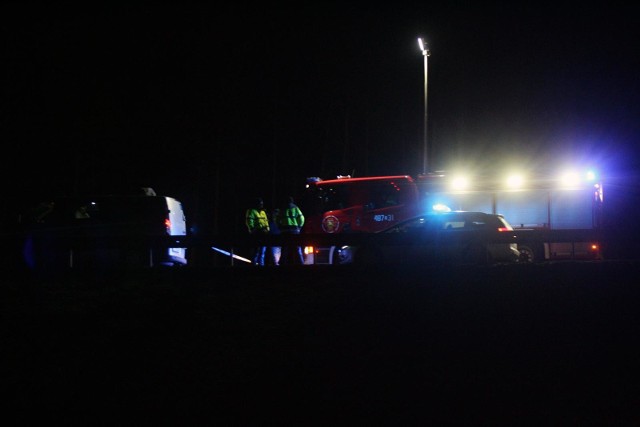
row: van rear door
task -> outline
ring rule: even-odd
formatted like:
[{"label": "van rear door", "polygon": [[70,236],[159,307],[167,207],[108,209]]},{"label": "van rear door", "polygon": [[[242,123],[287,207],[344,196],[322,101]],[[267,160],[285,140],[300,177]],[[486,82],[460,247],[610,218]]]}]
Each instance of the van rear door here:
[{"label": "van rear door", "polygon": [[[170,197],[165,197],[169,213],[168,218],[169,219],[168,230],[169,235],[176,236],[187,235],[187,230],[186,219],[183,208],[182,203],[174,198]],[[187,264],[186,255],[186,248],[168,248],[168,254],[170,259],[179,264]]]}]

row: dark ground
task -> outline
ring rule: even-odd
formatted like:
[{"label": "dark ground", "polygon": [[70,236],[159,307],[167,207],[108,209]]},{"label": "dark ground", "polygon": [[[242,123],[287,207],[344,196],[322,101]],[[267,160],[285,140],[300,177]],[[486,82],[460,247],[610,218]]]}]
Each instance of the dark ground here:
[{"label": "dark ground", "polygon": [[476,425],[637,425],[640,421],[639,345],[640,265],[639,261],[603,261],[484,267],[380,269],[292,267],[155,270],[114,273],[100,277],[82,273],[53,279],[28,276],[2,284],[2,378],[9,415],[18,416],[18,424],[30,424],[36,417],[57,423],[138,424],[142,422],[232,424],[402,425],[426,423]]}]

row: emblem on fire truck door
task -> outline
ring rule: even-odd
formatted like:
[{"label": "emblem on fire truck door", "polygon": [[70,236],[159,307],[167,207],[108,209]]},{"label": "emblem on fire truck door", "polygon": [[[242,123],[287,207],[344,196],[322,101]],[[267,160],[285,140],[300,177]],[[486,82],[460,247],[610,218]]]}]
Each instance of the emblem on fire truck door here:
[{"label": "emblem on fire truck door", "polygon": [[333,216],[334,215],[330,215],[323,218],[322,223],[322,229],[327,233],[333,233],[337,231],[339,227],[340,223],[337,217]]}]

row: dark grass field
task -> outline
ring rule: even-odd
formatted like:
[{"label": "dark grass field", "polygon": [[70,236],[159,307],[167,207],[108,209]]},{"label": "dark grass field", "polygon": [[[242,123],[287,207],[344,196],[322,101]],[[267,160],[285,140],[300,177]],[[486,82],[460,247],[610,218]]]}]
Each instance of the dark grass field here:
[{"label": "dark grass field", "polygon": [[146,270],[99,274],[77,272],[55,277],[23,275],[2,284],[2,377],[7,413],[17,424],[31,424],[36,419],[65,424],[204,423],[230,425],[295,424],[302,425],[458,424],[463,425],[637,425],[640,421],[640,263],[636,261],[601,261],[482,267],[435,268],[417,267],[341,268],[291,267]]}]

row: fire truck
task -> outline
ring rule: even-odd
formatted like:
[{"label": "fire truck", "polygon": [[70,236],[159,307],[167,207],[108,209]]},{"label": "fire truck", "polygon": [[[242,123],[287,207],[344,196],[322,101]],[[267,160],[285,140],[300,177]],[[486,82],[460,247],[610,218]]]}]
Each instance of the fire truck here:
[{"label": "fire truck", "polygon": [[[410,175],[394,175],[353,178],[349,176],[339,176],[335,179],[325,180],[316,177],[308,179],[301,203],[305,217],[304,234],[372,233],[379,232],[401,221],[419,214],[422,210],[417,183]],[[305,253],[305,264],[338,264],[337,245],[316,246],[306,245],[304,249]]]},{"label": "fire truck", "polygon": [[[432,211],[451,210],[478,211],[503,215],[516,230],[532,231],[530,239],[526,233],[522,233],[518,241],[518,247],[525,261],[534,262],[557,259],[598,259],[602,256],[598,241],[542,241],[539,232],[561,230],[595,230],[602,227],[603,183],[594,171],[534,174],[527,176],[515,174],[508,175],[490,174],[471,176],[441,171],[419,175],[415,177],[408,175],[378,176],[355,178],[343,176],[328,180],[308,178],[303,198],[306,221],[303,232],[307,234],[374,233],[384,230],[403,220]],[[339,264],[339,245],[305,245],[305,264]]]}]

